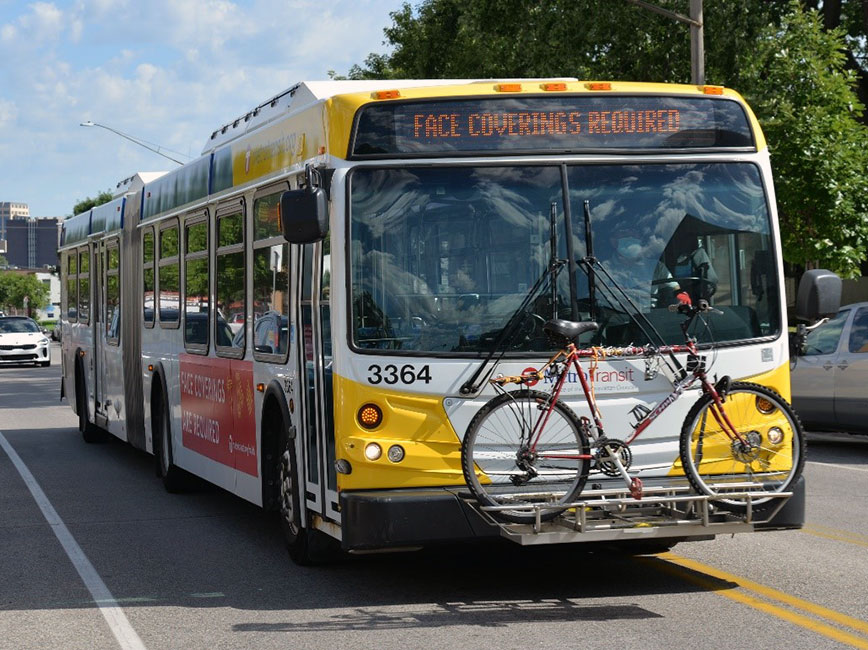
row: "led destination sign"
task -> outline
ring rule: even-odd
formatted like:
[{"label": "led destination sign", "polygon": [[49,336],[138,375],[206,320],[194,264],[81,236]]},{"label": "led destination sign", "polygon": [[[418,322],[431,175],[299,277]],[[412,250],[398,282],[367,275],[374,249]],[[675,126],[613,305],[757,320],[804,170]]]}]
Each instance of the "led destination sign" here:
[{"label": "led destination sign", "polygon": [[352,154],[357,157],[392,155],[413,155],[529,151],[572,151],[618,149],[638,150],[665,149],[751,148],[754,144],[746,115],[739,104],[731,100],[671,97],[519,97],[416,103],[393,103],[364,107],[358,120]]}]

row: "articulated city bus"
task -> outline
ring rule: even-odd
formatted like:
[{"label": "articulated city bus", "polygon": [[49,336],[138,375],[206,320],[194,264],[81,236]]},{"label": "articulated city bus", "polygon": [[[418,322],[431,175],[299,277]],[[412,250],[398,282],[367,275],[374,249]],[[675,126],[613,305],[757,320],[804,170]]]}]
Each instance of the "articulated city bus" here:
[{"label": "articulated city bus", "polygon": [[[529,297],[556,257],[594,255],[666,343],[681,342],[680,317],[668,309],[677,290],[708,302],[721,312],[695,333],[712,375],[753,380],[789,398],[788,350],[781,253],[768,148],[754,115],[737,93],[718,87],[550,79],[510,81],[341,81],[300,83],[212,133],[200,158],[64,223],[60,251],[63,276],[63,387],[88,442],[110,434],[152,454],[167,489],[179,491],[190,473],[268,509],[279,510],[291,556],[302,563],[314,559],[330,537],[350,551],[417,547],[432,543],[509,535],[523,543],[606,541],[654,540],[659,548],[724,532],[802,525],[804,481],[787,504],[769,523],[727,520],[730,527],[660,525],[660,519],[545,536],[540,529],[517,533],[478,509],[467,494],[461,467],[461,440],[474,414],[495,393],[485,381],[470,381],[484,363],[507,375],[542,366],[554,348],[540,326],[553,317],[600,323],[581,340],[597,347],[660,343],[573,259],[547,291]],[[667,373],[648,373],[643,359],[598,360],[593,385],[610,433],[630,431],[633,422],[672,390]],[[693,398],[672,405],[634,445],[631,472],[651,483],[679,477],[678,434]],[[561,395],[580,416],[585,408],[578,381],[570,381]],[[524,301],[529,307],[510,337],[503,331]],[[591,475],[588,484],[599,491],[607,477]],[[314,218],[295,219],[293,208]]]}]

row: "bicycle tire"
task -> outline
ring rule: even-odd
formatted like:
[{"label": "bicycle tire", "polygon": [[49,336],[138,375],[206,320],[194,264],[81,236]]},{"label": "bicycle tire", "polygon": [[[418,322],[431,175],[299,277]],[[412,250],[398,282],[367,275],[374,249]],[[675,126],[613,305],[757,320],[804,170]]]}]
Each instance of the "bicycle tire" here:
[{"label": "bicycle tire", "polygon": [[530,477],[520,485],[513,484],[513,477],[529,476],[519,465],[519,453],[526,438],[551,398],[547,393],[529,390],[519,390],[498,395],[487,402],[473,418],[464,437],[461,450],[464,478],[473,495],[482,506],[514,505],[519,509],[491,511],[494,518],[515,523],[534,523],[539,508],[541,521],[552,520],[579,496],[586,482],[590,466],[589,441],[577,416],[562,402],[556,402],[537,444],[536,457],[532,462],[539,475]]},{"label": "bicycle tire", "polygon": [[[806,452],[805,436],[800,421],[791,406],[776,392],[764,386],[747,382],[733,382],[724,399],[723,409],[736,429],[752,445],[748,448],[730,439],[709,409],[715,400],[707,394],[700,397],[686,416],[680,437],[680,460],[688,480],[695,491],[713,497],[715,506],[732,512],[743,513],[747,512],[747,498],[727,498],[725,494],[748,491],[772,494],[789,491],[802,473]],[[772,509],[781,502],[779,498],[758,496],[750,498],[753,515]],[[746,482],[754,486],[749,488],[745,487]]]}]

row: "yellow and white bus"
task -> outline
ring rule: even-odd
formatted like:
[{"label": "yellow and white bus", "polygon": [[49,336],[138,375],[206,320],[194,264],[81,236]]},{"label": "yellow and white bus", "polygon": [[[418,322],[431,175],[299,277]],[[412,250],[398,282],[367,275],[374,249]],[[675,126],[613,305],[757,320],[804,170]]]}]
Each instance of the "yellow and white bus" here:
[{"label": "yellow and white bus", "polygon": [[[484,381],[471,381],[483,363],[509,375],[543,364],[553,349],[539,325],[553,317],[597,320],[592,345],[645,345],[648,334],[573,263],[546,295],[534,296],[516,336],[499,336],[549,264],[555,233],[559,255],[584,256],[590,231],[596,255],[667,342],[680,342],[679,318],[667,309],[673,290],[686,291],[724,312],[697,336],[714,374],[753,381],[789,397],[788,345],[780,245],[768,148],[753,113],[738,94],[722,87],[540,79],[492,81],[337,81],[300,83],[212,133],[200,158],[64,223],[60,252],[63,272],[63,386],[88,441],[111,434],[153,454],[168,490],[181,489],[187,472],[280,514],[291,555],[302,563],[314,559],[328,536],[350,551],[415,547],[432,543],[506,535],[525,543],[604,541],[653,540],[660,546],[723,533],[802,525],[804,484],[769,523],[721,519],[720,526],[658,519],[555,533],[510,530],[479,511],[466,492],[459,455],[462,437],[475,413],[494,393]],[[594,388],[610,433],[624,430],[671,390],[664,372],[646,378],[643,359],[599,360]],[[678,477],[678,435],[691,398],[675,403],[633,447],[632,471],[650,485]],[[577,380],[560,395],[581,415],[584,407]],[[605,499],[606,477],[591,475],[588,485]]]}]

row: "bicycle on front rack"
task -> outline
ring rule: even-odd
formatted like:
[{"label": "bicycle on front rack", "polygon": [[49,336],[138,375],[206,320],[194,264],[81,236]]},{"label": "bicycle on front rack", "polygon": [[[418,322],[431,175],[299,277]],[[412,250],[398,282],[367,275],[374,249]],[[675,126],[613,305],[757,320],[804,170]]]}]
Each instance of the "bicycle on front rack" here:
[{"label": "bicycle on front rack", "polygon": [[[598,328],[597,323],[549,320],[544,330],[564,345],[541,370],[508,377],[498,376],[488,380],[499,394],[487,402],[472,419],[462,443],[462,468],[467,485],[478,502],[500,520],[522,524],[550,520],[576,503],[592,470],[623,480],[634,499],[643,498],[642,479],[629,473],[632,461],[631,443],[688,389],[699,383],[701,394],[686,416],[679,437],[679,462],[693,490],[712,499],[717,507],[732,512],[757,514],[771,509],[799,478],[805,461],[805,441],[800,422],[789,404],[773,390],[760,385],[723,378],[711,384],[695,340],[689,334],[690,324],[701,315],[716,312],[704,299],[693,305],[686,294],[679,294],[679,304],[670,308],[684,315],[684,344],[617,348],[577,348],[578,336]],[[624,439],[607,437],[589,378],[579,361],[603,359],[645,357],[647,367],[656,368],[666,356],[676,365],[672,392],[648,412]],[[570,371],[577,373],[591,417],[579,417],[559,398]],[[549,393],[528,388],[546,377],[554,380]],[[674,355],[687,353],[686,368]],[[506,391],[506,385],[524,386],[518,390]]]}]

